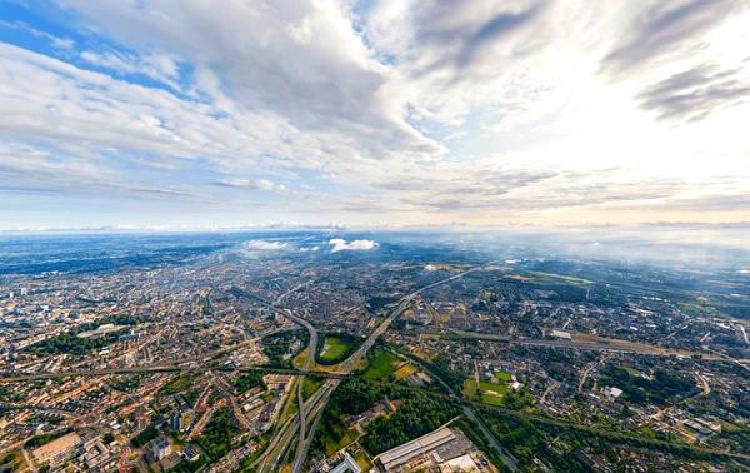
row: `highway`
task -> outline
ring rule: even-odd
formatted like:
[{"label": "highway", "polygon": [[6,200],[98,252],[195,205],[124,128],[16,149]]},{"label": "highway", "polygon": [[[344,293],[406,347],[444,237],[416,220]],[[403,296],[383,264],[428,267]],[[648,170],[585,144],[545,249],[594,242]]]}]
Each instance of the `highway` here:
[{"label": "highway", "polygon": [[[200,368],[180,365],[158,365],[122,368],[116,368],[85,370],[77,370],[24,374],[0,372],[0,384],[33,380],[73,377],[92,377],[122,374],[154,373],[163,372],[194,371]],[[322,377],[341,379],[347,377],[347,373],[287,368],[279,368],[260,365],[248,365],[235,367],[214,367],[208,366],[203,368],[206,370],[225,371],[261,370],[271,373],[302,375],[310,374]]]},{"label": "highway", "polygon": [[[332,393],[340,383],[340,379],[331,378],[304,404],[299,415],[295,417],[295,421],[300,423],[299,429],[290,429],[289,424],[282,427],[272,439],[263,455],[253,465],[259,472],[270,471],[276,471],[276,466],[292,441],[295,431],[299,433],[307,430],[307,426],[312,424],[306,435],[303,439],[299,439],[292,470],[295,473],[300,472],[304,463],[322,414]],[[429,289],[457,279],[480,268],[476,268],[455,275],[419,289],[401,298],[390,314],[369,336],[363,343],[348,359],[341,363],[341,368],[337,373],[343,377],[348,375],[390,325],[403,311],[414,297]],[[270,306],[275,307],[270,302],[254,297]],[[305,284],[283,294],[284,297]]]},{"label": "highway", "polygon": [[[501,446],[495,437],[490,432],[483,422],[476,416],[472,406],[464,403],[463,408],[464,414],[470,419],[474,421],[494,449],[505,466],[511,471],[518,471],[518,461],[508,450]],[[454,401],[462,402],[463,400],[457,396],[454,390],[441,378],[435,374],[417,358],[412,356],[408,356],[393,349],[388,349],[391,353],[400,358],[418,366],[434,380],[439,383],[448,394],[447,396]]]},{"label": "highway", "polygon": [[[298,458],[305,447],[307,416],[308,411],[312,412],[316,402],[320,399],[322,395],[330,394],[327,390],[331,391],[339,384],[329,382],[310,399],[308,403],[304,403],[303,392],[305,374],[311,373],[310,368],[315,358],[316,349],[318,344],[318,337],[315,328],[306,320],[297,316],[288,308],[279,308],[280,303],[289,295],[314,282],[310,281],[298,285],[278,296],[273,303],[257,296],[249,295],[260,302],[307,329],[309,336],[309,342],[306,348],[308,352],[302,369],[298,371],[297,390],[298,413],[294,420],[298,425],[297,434],[299,439],[295,457],[295,466],[298,462]],[[270,464],[272,469],[286,451],[286,446],[291,442],[294,432],[290,424],[286,424],[269,443],[265,453],[259,460],[260,466],[258,471],[264,471],[268,463],[269,451],[272,460]],[[345,376],[349,373],[329,373],[328,377],[336,378]],[[279,441],[284,448],[275,449]],[[241,294],[247,294],[243,290]]]},{"label": "highway", "polygon": [[[674,349],[651,345],[629,342],[624,340],[606,339],[597,340],[565,339],[552,339],[536,338],[514,337],[510,335],[462,331],[450,328],[449,333],[457,337],[502,342],[512,345],[539,346],[553,348],[566,348],[617,353],[626,353],[659,356],[700,356],[704,359],[717,359],[721,356],[714,353],[708,353]],[[426,331],[430,333],[442,334],[433,331]]]},{"label": "highway", "polygon": [[[358,349],[348,358],[342,364],[343,369],[338,370],[342,373],[349,374],[356,365],[360,362],[375,343],[379,337],[385,333],[393,321],[398,318],[414,298],[425,291],[463,277],[467,274],[483,268],[473,268],[423,287],[401,298],[389,315],[368,337]],[[293,473],[300,473],[313,440],[323,412],[332,392],[339,384],[341,380],[331,379],[326,382],[326,390],[324,386],[324,393],[317,407],[317,412],[313,413],[312,427],[304,441],[300,443],[302,451],[297,451],[292,469]]]},{"label": "highway", "polygon": [[[294,464],[297,465],[298,457],[304,448],[306,435],[306,415],[303,396],[303,387],[305,378],[304,374],[299,377],[297,388],[297,393],[299,408],[299,442]],[[316,348],[318,343],[317,338],[317,333],[313,326],[305,320],[292,314],[290,310],[286,309],[287,316],[307,329],[309,333],[310,342],[307,348],[308,352],[302,370],[309,370],[312,363],[315,359],[316,353]]]}]

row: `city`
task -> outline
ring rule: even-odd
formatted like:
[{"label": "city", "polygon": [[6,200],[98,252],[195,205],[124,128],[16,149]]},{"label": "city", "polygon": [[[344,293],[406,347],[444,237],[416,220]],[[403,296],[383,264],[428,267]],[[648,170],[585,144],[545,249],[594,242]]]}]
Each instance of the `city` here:
[{"label": "city", "polygon": [[750,473],[750,56],[750,0],[0,0],[0,473]]},{"label": "city", "polygon": [[[189,237],[101,236],[116,245],[108,254],[127,253],[153,244],[152,254],[119,259],[94,253],[98,245],[61,236],[35,242],[44,248],[32,266],[14,264],[3,265],[0,290],[2,318],[0,447],[5,471],[545,471],[616,471],[625,462],[630,471],[679,468],[684,471],[740,471],[750,466],[750,374],[750,344],[747,338],[750,281],[742,270],[710,272],[569,258],[537,258],[509,245],[499,260],[425,237],[418,243],[376,233],[368,250],[336,250],[329,232],[283,232]],[[214,243],[195,246],[196,239]]]}]

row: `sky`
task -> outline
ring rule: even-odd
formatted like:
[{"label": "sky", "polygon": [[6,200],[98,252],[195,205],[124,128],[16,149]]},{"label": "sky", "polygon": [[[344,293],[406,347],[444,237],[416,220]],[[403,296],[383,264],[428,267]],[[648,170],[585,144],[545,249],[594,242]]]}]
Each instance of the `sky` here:
[{"label": "sky", "polygon": [[750,3],[746,0],[547,0],[459,2],[448,0],[268,0],[0,0],[0,229],[85,228],[218,228],[275,224],[378,226],[628,225],[673,222],[711,224],[750,222]]}]

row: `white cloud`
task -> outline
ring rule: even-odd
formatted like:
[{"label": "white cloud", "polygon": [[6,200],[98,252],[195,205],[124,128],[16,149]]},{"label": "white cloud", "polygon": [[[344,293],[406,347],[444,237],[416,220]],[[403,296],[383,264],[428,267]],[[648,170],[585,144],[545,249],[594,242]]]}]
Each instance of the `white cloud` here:
[{"label": "white cloud", "polygon": [[[608,2],[515,0],[481,2],[377,0],[373,2],[278,1],[226,2],[219,7],[199,0],[141,2],[60,0],[72,17],[79,15],[81,34],[105,34],[107,47],[96,48],[96,40],[56,44],[67,52],[52,57],[0,43],[0,173],[6,189],[59,195],[75,194],[132,197],[140,193],[176,201],[191,199],[202,202],[196,209],[226,209],[227,220],[251,211],[313,222],[420,224],[645,220],[739,220],[750,189],[750,135],[744,132],[750,70],[745,45],[750,38],[750,11],[742,0],[685,1]],[[131,76],[145,76],[164,85],[159,89],[141,83]],[[56,37],[34,30],[53,44]]]},{"label": "white cloud", "polygon": [[98,52],[86,50],[80,54],[81,59],[91,64],[112,70],[117,73],[124,74],[141,74],[161,82],[169,86],[175,90],[180,90],[181,88],[177,81],[178,77],[178,66],[174,58],[165,54],[151,54],[140,56],[120,54],[112,51]]},{"label": "white cloud", "polygon": [[219,182],[217,185],[233,188],[252,190],[259,190],[267,192],[283,193],[289,189],[283,184],[275,183],[267,179],[261,178],[259,179],[232,179]]},{"label": "white cloud", "polygon": [[243,248],[247,250],[274,251],[286,249],[288,247],[287,243],[271,241],[261,240],[251,240],[243,243]]},{"label": "white cloud", "polygon": [[336,238],[334,239],[330,239],[329,243],[332,247],[330,252],[335,252],[347,250],[371,250],[376,248],[380,245],[376,241],[372,240],[359,239],[348,242],[344,239]]}]

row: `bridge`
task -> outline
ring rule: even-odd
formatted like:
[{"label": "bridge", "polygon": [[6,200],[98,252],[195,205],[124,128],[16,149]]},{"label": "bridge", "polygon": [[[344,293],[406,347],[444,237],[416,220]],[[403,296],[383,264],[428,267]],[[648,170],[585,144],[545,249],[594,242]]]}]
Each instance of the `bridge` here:
[{"label": "bridge", "polygon": [[11,372],[0,372],[0,383],[8,383],[32,380],[55,379],[69,377],[91,377],[121,374],[131,374],[190,371],[194,372],[198,370],[230,372],[258,370],[272,373],[296,375],[309,375],[335,379],[342,379],[348,377],[349,373],[320,371],[316,370],[285,368],[257,365],[230,367],[232,366],[214,366],[194,367],[182,365],[154,365],[149,366],[80,370],[74,370],[54,372],[23,373]]}]

